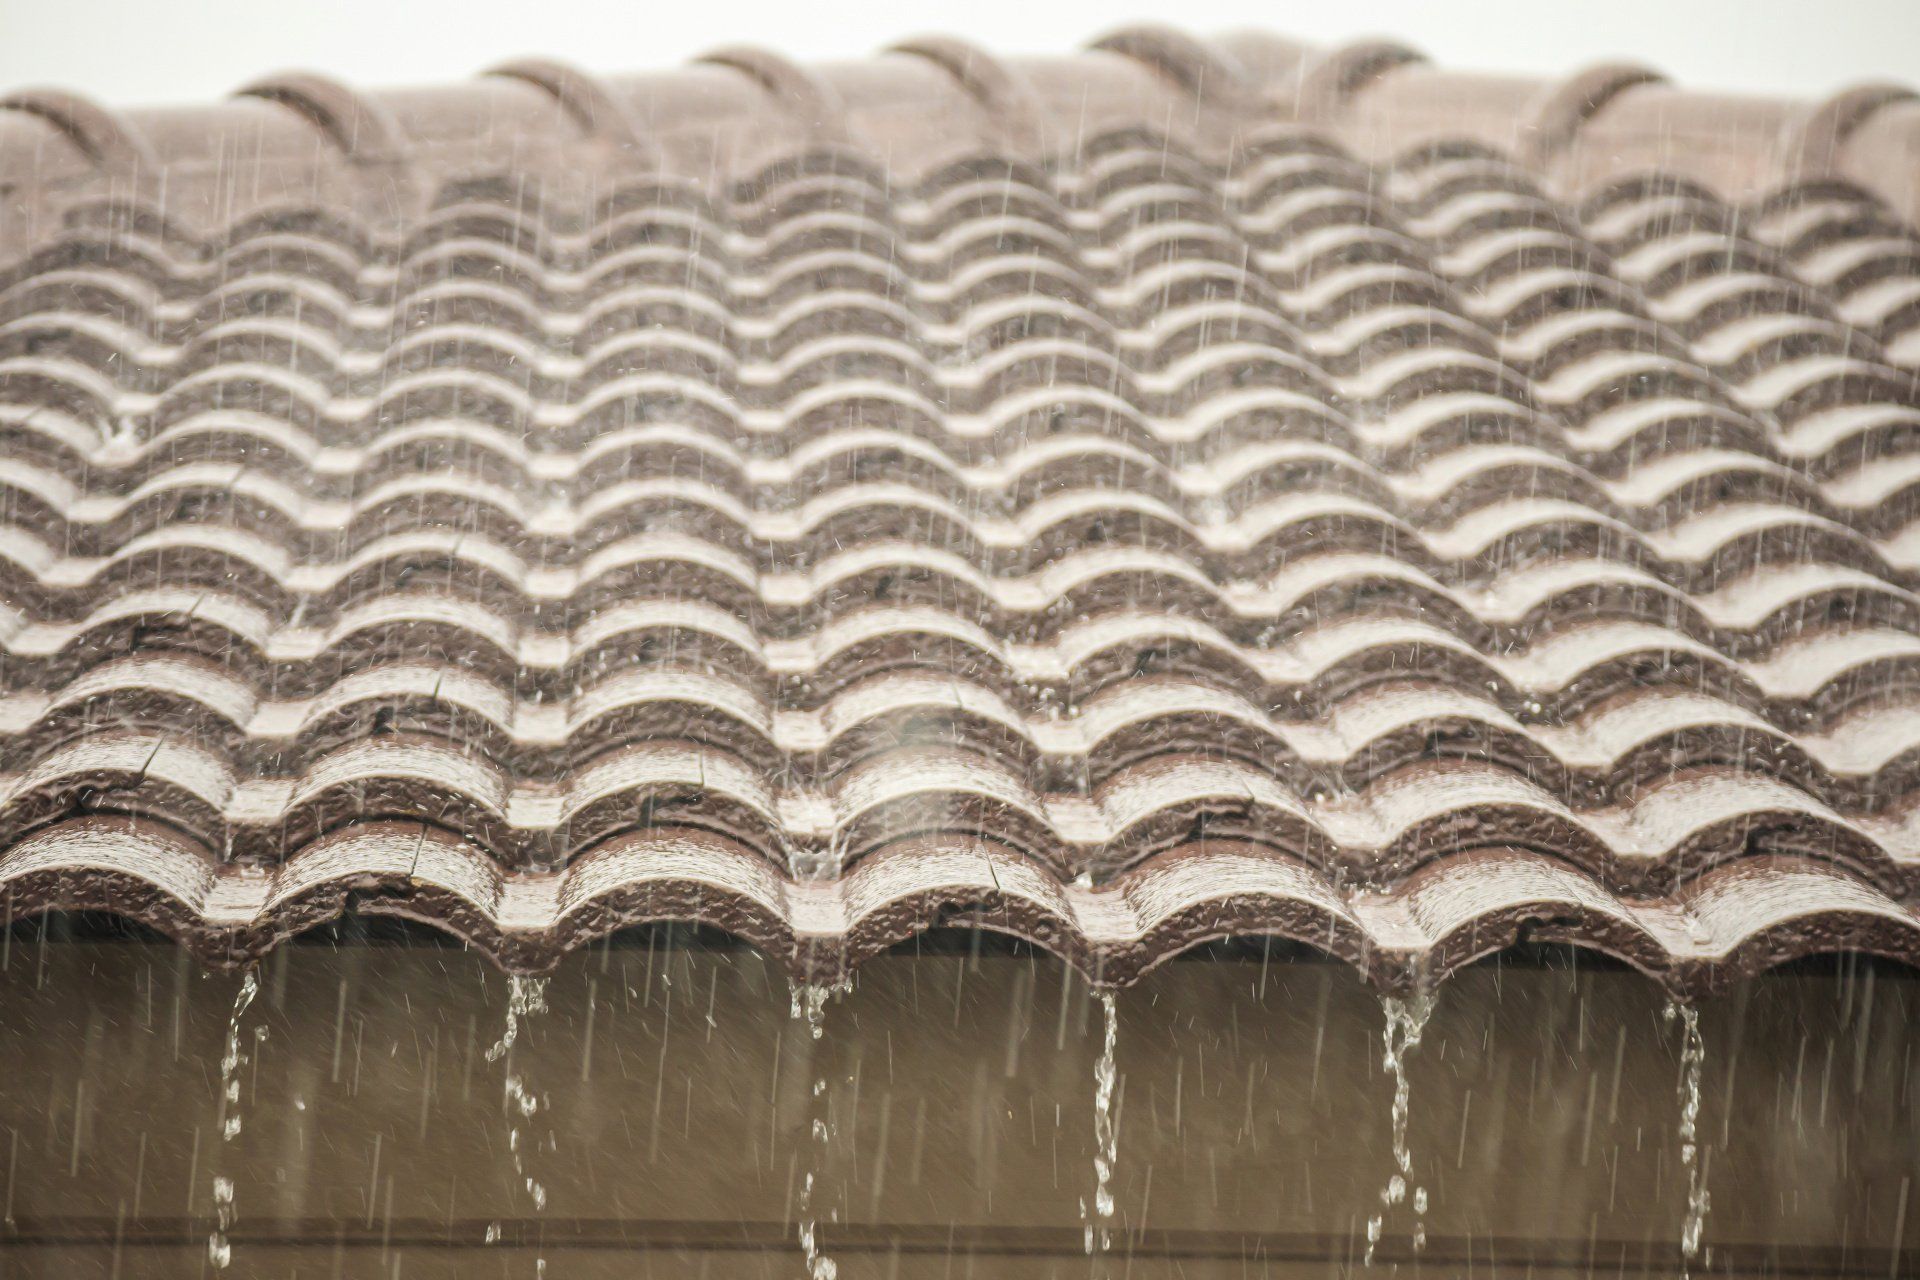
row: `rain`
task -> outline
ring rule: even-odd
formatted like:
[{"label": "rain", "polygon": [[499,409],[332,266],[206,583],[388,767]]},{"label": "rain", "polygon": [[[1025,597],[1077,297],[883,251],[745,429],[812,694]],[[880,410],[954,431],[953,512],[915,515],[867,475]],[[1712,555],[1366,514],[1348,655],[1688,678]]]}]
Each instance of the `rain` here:
[{"label": "rain", "polygon": [[0,1275],[71,1277],[1298,1280],[1310,1277],[1895,1277],[1920,1274],[1911,1220],[1920,1165],[1920,464],[1920,109],[1903,89],[1741,97],[1614,62],[1551,77],[1456,70],[1392,40],[1313,43],[1132,25],[1046,57],[921,36],[842,64],[733,41],[675,68],[618,74],[527,56],[441,89],[387,90],[308,71],[259,76],[217,105],[137,109],[48,88],[0,94],[0,1203]]},{"label": "rain", "polygon": [[[284,947],[263,962],[249,1021],[271,1029],[236,1076],[247,1123],[225,1142],[220,1066],[239,978],[177,970],[167,941],[89,937],[17,939],[6,974],[13,1082],[0,1119],[11,1152],[11,1228],[59,1249],[82,1274],[172,1274],[187,1242],[168,1232],[201,1223],[192,1251],[207,1259],[207,1231],[222,1220],[233,1274],[539,1274],[740,1274],[776,1276],[1082,1274],[1214,1275],[1490,1273],[1526,1247],[1539,1274],[1760,1274],[1847,1251],[1885,1265],[1912,1185],[1912,982],[1864,961],[1769,975],[1697,1006],[1699,1054],[1645,976],[1559,950],[1510,953],[1452,975],[1404,1066],[1410,1104],[1397,1139],[1381,999],[1344,965],[1239,946],[1167,964],[1108,1000],[1059,961],[966,935],[873,959],[825,1010],[817,1041],[781,970],[752,949],[653,930],[576,954],[551,975],[536,1015],[488,961],[456,948],[359,944]],[[1382,1201],[1383,1172],[1430,1192],[1424,1215]],[[511,1019],[519,1029],[510,1055],[488,1056]],[[338,1073],[333,1013],[347,991]],[[508,1079],[542,1102],[524,1114]],[[1096,1215],[1103,1166],[1112,1209]],[[1690,1113],[1675,1084],[1698,1083]]]}]

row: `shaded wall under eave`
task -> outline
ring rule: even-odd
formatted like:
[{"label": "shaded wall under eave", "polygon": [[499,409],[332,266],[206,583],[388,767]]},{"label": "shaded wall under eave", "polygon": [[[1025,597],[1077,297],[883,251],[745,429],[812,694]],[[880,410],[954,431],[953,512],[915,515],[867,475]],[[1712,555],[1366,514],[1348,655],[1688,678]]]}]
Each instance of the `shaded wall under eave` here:
[{"label": "shaded wall under eave", "polygon": [[[286,947],[261,969],[261,995],[241,1025],[242,1132],[218,1141],[220,1057],[237,979],[195,971],[176,948],[36,941],[17,935],[0,986],[10,1076],[0,1120],[11,1158],[4,1270],[22,1276],[201,1275],[216,1174],[236,1183],[233,1275],[531,1275],[537,1253],[555,1276],[795,1275],[802,1186],[812,1170],[820,1242],[843,1276],[1086,1276],[1081,1201],[1093,1199],[1094,1080],[1102,1033],[1100,1002],[1052,959],[904,953],[870,963],[812,1041],[778,970],[752,950],[627,946],[570,957],[507,1062],[485,1058],[504,1027],[506,982],[478,957],[441,947]],[[1345,966],[1262,958],[1176,961],[1118,996],[1114,1275],[1202,1277],[1349,1275],[1391,1169],[1390,1079],[1381,1066],[1381,1003]],[[1674,1274],[1688,1185],[1677,1132],[1680,1035],[1655,985],[1632,973],[1553,958],[1479,965],[1448,983],[1410,1069],[1412,1181],[1431,1195],[1420,1274],[1663,1275]],[[1713,1202],[1697,1276],[1894,1275],[1917,1260],[1894,1257],[1920,1159],[1911,1095],[1920,985],[1904,970],[1847,964],[1762,976],[1701,1007],[1706,1050],[1700,1132]],[[547,1212],[536,1213],[511,1164],[508,1062],[541,1103],[520,1125],[528,1175],[547,1189]],[[1413,1274],[1411,1199],[1387,1212],[1376,1274]]]}]

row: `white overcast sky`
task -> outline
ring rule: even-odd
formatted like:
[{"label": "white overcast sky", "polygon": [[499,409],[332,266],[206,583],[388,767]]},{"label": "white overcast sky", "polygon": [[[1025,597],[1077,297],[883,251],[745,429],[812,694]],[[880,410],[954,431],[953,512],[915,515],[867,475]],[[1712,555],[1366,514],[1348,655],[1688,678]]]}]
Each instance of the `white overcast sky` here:
[{"label": "white overcast sky", "polygon": [[1920,0],[1347,0],[1134,0],[1118,4],[1076,0],[780,0],[776,3],[713,0],[221,0],[0,0],[0,89],[57,84],[117,105],[211,100],[266,71],[296,68],[323,71],[364,87],[433,83],[463,78],[513,55],[537,54],[562,58],[599,72],[669,66],[718,45],[750,40],[808,60],[863,57],[900,37],[934,31],[964,35],[1004,53],[1064,52],[1128,20],[1166,20],[1198,34],[1254,26],[1319,42],[1382,34],[1400,37],[1450,67],[1559,74],[1607,57],[1641,61],[1688,85],[1810,96],[1865,79],[1891,79],[1920,87]]}]

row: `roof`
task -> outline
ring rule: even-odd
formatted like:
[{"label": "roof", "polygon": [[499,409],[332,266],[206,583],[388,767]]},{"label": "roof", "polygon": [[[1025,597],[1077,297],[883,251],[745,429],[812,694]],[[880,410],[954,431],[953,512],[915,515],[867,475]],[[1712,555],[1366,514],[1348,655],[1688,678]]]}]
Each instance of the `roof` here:
[{"label": "roof", "polygon": [[623,925],[667,918],[728,928],[818,979],[934,925],[974,924],[1024,937],[1117,984],[1204,940],[1266,932],[1314,944],[1401,988],[1521,939],[1572,941],[1619,956],[1686,992],[1813,950],[1920,957],[1920,594],[1919,104],[1878,87],[1815,105],[1690,95],[1639,69],[1604,68],[1552,84],[1442,72],[1385,43],[1321,52],[1258,36],[1209,41],[1131,29],[1066,59],[1004,61],[943,38],[818,72],[747,49],[681,71],[614,80],[529,61],[463,87],[374,96],[307,75],[265,79],[217,108],[118,114],[51,91],[13,94],[0,114],[0,237],[0,867],[8,912],[106,908],[179,935],[212,963],[237,963],[344,909],[426,920],[525,970]]}]

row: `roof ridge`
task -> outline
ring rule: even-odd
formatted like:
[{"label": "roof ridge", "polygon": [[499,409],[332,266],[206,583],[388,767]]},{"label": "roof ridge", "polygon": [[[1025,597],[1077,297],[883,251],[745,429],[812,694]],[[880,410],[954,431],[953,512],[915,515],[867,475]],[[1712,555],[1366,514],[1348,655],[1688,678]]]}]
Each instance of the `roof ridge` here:
[{"label": "roof ridge", "polygon": [[[1920,147],[1920,106],[1908,88],[1858,85],[1816,102],[1682,91],[1647,69],[1605,63],[1553,81],[1438,70],[1408,47],[1378,39],[1319,49],[1255,33],[1201,39],[1164,26],[1125,26],[1062,58],[1006,58],[946,36],[908,40],[865,62],[809,67],[759,48],[722,49],[676,71],[602,76],[536,58],[507,63],[462,86],[368,93],[307,72],[254,80],[222,106],[119,111],[60,90],[23,90],[0,97],[0,165],[31,154],[29,202],[52,203],[85,192],[163,189],[186,206],[237,133],[262,167],[286,170],[285,188],[336,185],[384,167],[388,184],[366,199],[404,221],[422,212],[428,191],[456,174],[513,169],[560,174],[587,148],[626,156],[632,168],[721,181],[822,142],[865,155],[891,172],[912,172],[972,147],[1043,161],[1073,154],[1085,136],[1126,126],[1162,129],[1203,154],[1230,155],[1250,131],[1288,122],[1314,127],[1369,162],[1438,140],[1473,141],[1514,157],[1558,197],[1571,199],[1627,175],[1655,169],[1703,183],[1729,201],[1749,200],[1783,185],[1825,177],[1851,178],[1871,189],[1909,221],[1920,221],[1920,185],[1903,159]],[[46,154],[49,130],[67,145],[65,164]]]}]

